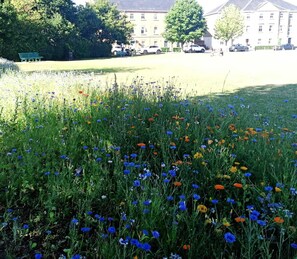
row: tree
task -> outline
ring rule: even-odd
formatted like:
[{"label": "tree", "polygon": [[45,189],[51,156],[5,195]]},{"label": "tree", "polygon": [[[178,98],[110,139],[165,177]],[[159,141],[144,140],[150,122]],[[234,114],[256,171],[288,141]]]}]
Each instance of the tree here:
[{"label": "tree", "polygon": [[173,7],[171,9],[166,16],[165,21],[165,32],[163,35],[165,39],[171,42],[177,42],[182,44],[201,38],[201,37],[206,29],[206,22],[203,16],[203,11],[202,7],[198,4],[196,0],[177,0]]},{"label": "tree", "polygon": [[215,32],[214,38],[222,40],[226,43],[225,44],[226,46],[229,40],[231,40],[232,41],[243,34],[244,24],[244,18],[241,14],[239,9],[234,5],[231,4],[223,9],[221,14],[219,18],[217,20],[215,24],[214,30]]}]

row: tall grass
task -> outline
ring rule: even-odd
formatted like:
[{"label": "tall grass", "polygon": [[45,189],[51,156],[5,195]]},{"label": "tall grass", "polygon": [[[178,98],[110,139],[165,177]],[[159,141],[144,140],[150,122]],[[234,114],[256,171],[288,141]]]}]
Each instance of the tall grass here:
[{"label": "tall grass", "polygon": [[297,155],[297,142],[296,85],[271,88],[253,88],[231,94],[207,96],[183,96],[172,82],[147,82],[138,78],[129,85],[120,85],[116,80],[111,84],[99,83],[89,75],[59,74],[34,74],[27,76],[19,74],[2,78],[1,86],[0,159],[0,257],[9,258],[217,258],[295,258],[297,245],[296,221]]}]

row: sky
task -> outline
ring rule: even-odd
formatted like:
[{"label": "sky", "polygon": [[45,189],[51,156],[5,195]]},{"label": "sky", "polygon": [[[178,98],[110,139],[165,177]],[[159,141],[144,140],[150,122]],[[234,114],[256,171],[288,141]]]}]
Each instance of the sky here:
[{"label": "sky", "polygon": [[[220,5],[228,1],[226,0],[197,0],[199,4],[203,7],[204,11],[204,13],[208,12]],[[84,0],[72,0],[77,4],[82,4],[84,5],[86,1]],[[297,5],[297,0],[284,0],[287,2],[291,3],[295,5]],[[163,0],[158,0],[161,1]]]}]

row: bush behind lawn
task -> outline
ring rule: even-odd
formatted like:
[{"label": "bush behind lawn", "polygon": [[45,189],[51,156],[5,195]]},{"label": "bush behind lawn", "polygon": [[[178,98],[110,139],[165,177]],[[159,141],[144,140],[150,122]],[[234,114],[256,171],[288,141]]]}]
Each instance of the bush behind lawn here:
[{"label": "bush behind lawn", "polygon": [[129,85],[121,86],[116,81],[106,87],[94,82],[89,78],[81,78],[72,74],[57,74],[34,74],[21,81],[22,74],[8,77],[2,87],[0,132],[1,155],[0,186],[0,254],[2,258],[164,258],[295,258],[297,245],[296,220],[296,175],[297,161],[296,118],[296,85],[271,88],[251,88],[232,94],[183,97],[171,82],[146,82],[139,78]]}]

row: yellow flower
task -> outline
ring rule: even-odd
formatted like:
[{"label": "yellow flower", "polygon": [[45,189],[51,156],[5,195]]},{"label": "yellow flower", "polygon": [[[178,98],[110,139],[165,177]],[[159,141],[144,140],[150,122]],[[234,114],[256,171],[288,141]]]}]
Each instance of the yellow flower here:
[{"label": "yellow flower", "polygon": [[237,171],[237,167],[233,166],[230,168],[230,172],[232,173],[236,173]]},{"label": "yellow flower", "polygon": [[226,218],[223,218],[223,224],[225,227],[229,227],[231,225],[227,220]]},{"label": "yellow flower", "polygon": [[198,204],[197,210],[202,213],[206,213],[208,210],[208,209],[205,205],[201,204],[199,206]]},{"label": "yellow flower", "polygon": [[194,159],[198,159],[203,157],[203,154],[199,152],[196,152],[194,155]]},{"label": "yellow flower", "polygon": [[275,187],[275,192],[281,192],[282,191],[279,187]]},{"label": "yellow flower", "polygon": [[242,166],[239,168],[243,171],[247,171],[249,169],[247,167],[243,166]]}]

